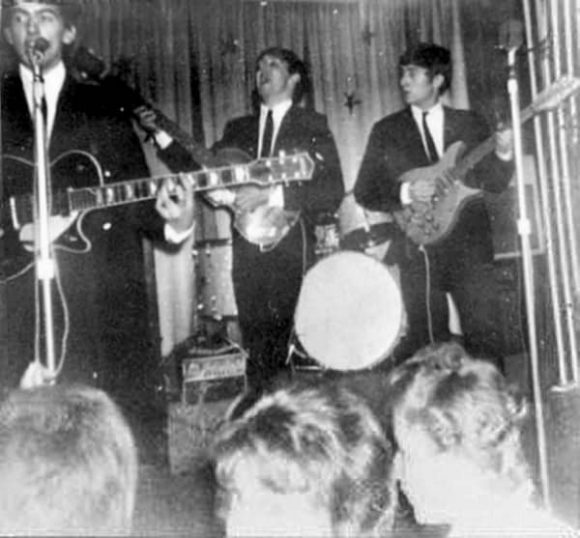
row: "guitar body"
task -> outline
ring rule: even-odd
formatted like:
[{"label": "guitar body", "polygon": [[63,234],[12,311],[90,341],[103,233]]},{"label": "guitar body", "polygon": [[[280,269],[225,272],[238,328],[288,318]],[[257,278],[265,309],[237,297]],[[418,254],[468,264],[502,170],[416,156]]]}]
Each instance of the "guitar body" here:
[{"label": "guitar body", "polygon": [[[34,184],[35,164],[17,156],[7,155],[4,159],[4,164],[6,187],[5,192],[10,192],[12,197],[2,204],[2,229],[4,233],[1,238],[3,257],[0,263],[0,276],[2,280],[18,274],[29,267],[32,267],[35,237],[37,229],[34,223],[34,210],[32,193]],[[90,242],[82,230],[83,214],[79,219],[79,213],[69,209],[66,192],[58,191],[53,193],[50,203],[49,234],[54,249],[74,253],[84,253],[90,249]],[[63,154],[51,163],[50,172],[54,184],[60,177],[72,179],[71,188],[85,188],[93,185],[97,187],[102,184],[102,175],[99,163],[88,153],[81,151],[71,151]]]},{"label": "guitar body", "polygon": [[[248,242],[258,246],[265,252],[274,249],[296,223],[300,216],[300,211],[288,211],[281,207],[273,207],[266,204],[259,206],[252,211],[242,212],[237,212],[231,203],[220,201],[219,195],[213,197],[211,192],[207,197],[212,205],[226,207],[230,210],[235,228]],[[223,166],[248,163],[252,161],[251,157],[245,152],[236,148],[224,148],[216,154],[213,165]],[[235,187],[237,191],[256,187],[252,186]]]},{"label": "guitar body", "polygon": [[473,200],[482,196],[482,191],[465,185],[460,178],[449,178],[444,175],[451,170],[465,152],[465,148],[462,142],[453,143],[438,162],[430,166],[413,169],[403,174],[399,179],[402,183],[413,183],[419,180],[426,180],[433,181],[436,185],[436,193],[429,203],[415,202],[394,213],[395,220],[400,227],[413,242],[419,245],[433,245],[443,240],[452,230],[464,206]]}]

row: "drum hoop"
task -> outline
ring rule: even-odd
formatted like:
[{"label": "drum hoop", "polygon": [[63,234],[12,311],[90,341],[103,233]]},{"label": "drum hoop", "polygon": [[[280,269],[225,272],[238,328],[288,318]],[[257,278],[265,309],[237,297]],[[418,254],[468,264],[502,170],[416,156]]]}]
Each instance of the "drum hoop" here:
[{"label": "drum hoop", "polygon": [[[406,324],[406,319],[400,286],[392,270],[387,266],[371,256],[355,251],[341,251],[332,254],[316,263],[305,276],[295,312],[295,330],[296,336],[304,349],[314,360],[325,368],[337,370],[361,370],[375,366],[387,358],[402,337]],[[345,269],[373,270],[373,276],[380,275],[380,282],[368,283],[378,288],[376,296],[380,309],[378,318],[367,325],[370,330],[376,321],[386,321],[387,325],[384,334],[388,341],[370,342],[360,341],[370,336],[366,332],[367,327],[356,328],[360,334],[355,334],[353,341],[343,342],[346,348],[357,343],[361,349],[371,345],[378,350],[375,355],[361,358],[358,349],[352,352],[353,364],[345,364],[350,358],[339,350],[336,355],[340,359],[333,362],[332,352],[330,359],[326,354],[326,347],[331,348],[335,345],[334,341],[329,343],[333,338],[344,338],[347,334],[326,334],[333,325],[341,322],[341,314],[332,312],[320,314],[318,319],[312,312],[306,313],[305,309],[312,307],[310,294],[317,299],[320,291],[324,294],[327,290],[325,286],[332,286],[336,282],[329,282],[334,278],[342,278],[334,274],[324,275],[325,264],[331,272],[341,267],[341,263],[345,263]],[[344,327],[344,331],[339,330],[335,333],[352,333],[352,327]],[[329,277],[319,281],[318,273]],[[376,338],[376,333],[372,333],[370,339]],[[320,329],[320,334],[310,335]],[[361,290],[353,289],[353,294]],[[317,342],[323,338],[324,343]],[[347,291],[340,288],[339,292]],[[312,323],[312,316],[316,317]]]}]

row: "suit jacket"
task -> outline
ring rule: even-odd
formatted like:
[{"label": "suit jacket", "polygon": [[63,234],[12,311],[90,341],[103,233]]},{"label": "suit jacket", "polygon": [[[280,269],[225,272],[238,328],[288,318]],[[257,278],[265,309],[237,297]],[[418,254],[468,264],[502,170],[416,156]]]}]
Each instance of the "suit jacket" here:
[{"label": "suit jacket", "polygon": [[[390,211],[401,209],[399,177],[408,170],[429,165],[419,130],[409,107],[380,120],[373,126],[354,189],[355,198],[358,203],[371,210]],[[494,257],[489,218],[483,201],[475,201],[464,208],[450,235],[440,243],[428,248],[446,252],[450,256],[468,257],[473,261],[489,261]],[[490,132],[484,120],[474,112],[444,107],[444,149],[461,140],[469,151],[490,136]],[[498,193],[507,186],[513,172],[513,164],[501,160],[492,152],[480,161],[466,180],[467,185]]]},{"label": "suit jacket", "polygon": [[[65,297],[55,297],[58,327],[55,335],[58,344],[62,333],[62,301],[70,308],[71,332],[69,351],[77,357],[98,355],[98,359],[120,364],[135,343],[135,352],[151,340],[143,260],[142,232],[158,238],[162,232],[162,222],[150,202],[90,212],[83,219],[82,231],[91,241],[91,251],[81,255],[57,251],[56,257],[59,277]],[[69,150],[81,150],[94,156],[102,166],[105,182],[112,182],[148,177],[149,173],[140,144],[129,122],[110,106],[108,96],[99,85],[78,82],[68,74],[59,97],[49,150],[51,161]],[[32,193],[32,175],[17,171],[9,155],[32,162],[34,142],[32,123],[18,71],[5,74],[2,83],[2,143],[3,161],[2,194],[3,204],[11,196]],[[32,336],[25,336],[33,327],[25,327],[34,308],[32,293],[33,270],[7,284],[9,320],[21,329],[20,334],[10,334],[8,348],[28,356],[19,358],[25,365],[31,351]],[[92,185],[97,176],[84,163],[72,162],[51,173],[52,192]],[[2,243],[2,260],[6,262],[22,251],[16,234],[3,219],[6,234]],[[87,368],[101,368],[93,361]],[[16,338],[23,346],[14,348]]]},{"label": "suit jacket", "polygon": [[[287,326],[291,321],[305,270],[314,262],[315,226],[318,214],[335,212],[341,203],[344,193],[341,168],[336,146],[325,116],[302,107],[292,106],[282,120],[273,150],[273,156],[283,149],[287,153],[295,151],[307,151],[316,163],[312,179],[283,185],[285,209],[301,211],[301,223],[294,226],[273,250],[265,252],[260,251],[259,247],[249,242],[233,227],[233,281],[242,331],[249,332],[248,326],[254,323],[269,322],[274,318],[282,320],[282,326]],[[218,157],[225,154],[224,150],[234,148],[247,154],[247,160],[257,158],[259,130],[259,115],[250,115],[232,120],[226,124],[222,139],[213,146],[212,150]],[[160,157],[174,170],[192,168],[192,158],[175,143],[160,153]]]}]

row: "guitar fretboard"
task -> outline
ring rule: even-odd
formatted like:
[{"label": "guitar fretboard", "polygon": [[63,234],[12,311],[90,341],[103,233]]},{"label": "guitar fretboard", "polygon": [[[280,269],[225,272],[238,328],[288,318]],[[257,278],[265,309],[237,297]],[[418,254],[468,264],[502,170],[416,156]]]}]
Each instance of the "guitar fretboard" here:
[{"label": "guitar fretboard", "polygon": [[199,191],[231,186],[248,183],[250,178],[248,165],[237,165],[232,167],[225,167],[221,169],[203,170],[195,172],[153,178],[141,179],[119,183],[110,184],[100,187],[93,187],[77,190],[67,193],[67,205],[62,210],[67,208],[71,211],[79,211],[125,204],[155,198],[161,186],[165,182],[175,185],[186,182],[192,184],[195,192]]}]

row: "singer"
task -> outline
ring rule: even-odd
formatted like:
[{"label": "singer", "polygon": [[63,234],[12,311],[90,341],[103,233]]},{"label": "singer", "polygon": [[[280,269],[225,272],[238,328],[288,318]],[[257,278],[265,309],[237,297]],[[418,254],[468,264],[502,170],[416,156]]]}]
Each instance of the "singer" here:
[{"label": "singer", "polygon": [[[487,139],[490,133],[484,119],[472,111],[456,110],[443,105],[440,99],[450,86],[452,73],[451,56],[449,50],[432,43],[421,43],[407,51],[399,58],[400,84],[407,107],[377,122],[372,130],[354,189],[356,201],[367,209],[391,212],[399,211],[415,202],[431,203],[439,178],[451,174],[450,170],[436,171],[436,164],[452,144],[462,140],[468,152]],[[461,210],[449,234],[436,244],[419,247],[401,231],[396,231],[386,262],[399,264],[403,297],[408,315],[408,334],[395,352],[395,358],[399,363],[429,342],[449,340],[447,292],[451,294],[458,308],[466,347],[478,356],[487,356],[500,360],[501,350],[493,342],[495,286],[492,271],[493,251],[490,222],[483,200],[477,199]],[[506,129],[496,134],[495,151],[485,156],[466,178],[465,183],[473,187],[498,192],[506,187],[513,172],[512,130]],[[401,175],[421,166],[425,170],[411,182],[400,181]]]},{"label": "singer", "polygon": [[[150,311],[145,278],[142,241],[145,236],[156,241],[164,240],[164,221],[178,231],[191,226],[192,211],[183,219],[182,209],[193,205],[193,197],[186,187],[177,186],[172,198],[163,187],[158,198],[159,214],[149,202],[90,212],[69,223],[64,230],[50,229],[56,261],[53,295],[58,380],[79,381],[96,385],[112,394],[123,407],[137,433],[144,432],[151,445],[142,447],[144,456],[157,456],[163,450],[164,406],[161,399],[157,340],[149,325],[156,315]],[[3,205],[10,197],[36,192],[33,177],[34,135],[32,121],[32,61],[39,62],[44,88],[44,102],[49,161],[53,162],[72,150],[86,152],[72,154],[50,167],[52,197],[67,189],[95,185],[96,176],[93,163],[101,164],[105,181],[116,182],[148,177],[149,173],[140,144],[129,122],[108,104],[111,100],[104,89],[94,84],[84,84],[73,77],[67,63],[67,51],[75,41],[81,2],[70,0],[3,0],[3,34],[15,53],[16,66],[2,79],[2,101]],[[42,360],[44,335],[40,334],[38,320],[42,313],[35,290],[37,286],[33,259],[22,244],[26,227],[16,229],[6,217],[2,223],[0,279],[6,299],[3,304],[5,322],[0,328],[0,378],[4,388],[15,386],[29,363],[35,356]],[[90,248],[69,252],[79,240],[88,237]]]}]

